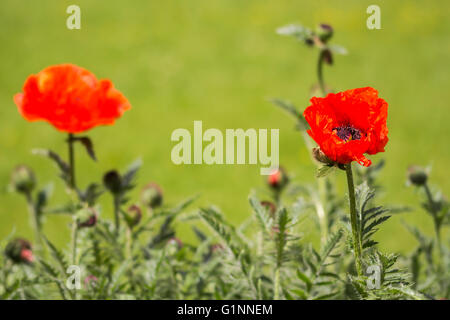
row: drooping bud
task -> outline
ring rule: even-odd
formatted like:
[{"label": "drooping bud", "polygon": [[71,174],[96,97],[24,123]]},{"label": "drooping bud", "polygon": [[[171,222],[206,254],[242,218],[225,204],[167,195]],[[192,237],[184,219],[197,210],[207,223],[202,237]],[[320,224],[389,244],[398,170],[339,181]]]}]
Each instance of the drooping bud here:
[{"label": "drooping bud", "polygon": [[140,221],[142,217],[142,212],[140,208],[136,205],[131,205],[128,209],[126,213],[126,220],[129,227],[131,228],[137,225]]},{"label": "drooping bud", "polygon": [[319,24],[316,29],[316,33],[320,40],[325,43],[333,36],[333,29],[330,25],[326,24]]},{"label": "drooping bud", "polygon": [[428,179],[428,170],[425,168],[419,166],[413,165],[408,168],[408,179],[410,183],[414,185],[419,186],[425,185]]},{"label": "drooping bud", "polygon": [[78,227],[79,228],[93,227],[96,225],[98,217],[96,216],[98,215],[95,209],[90,207],[86,208],[83,208],[76,212],[76,216]]},{"label": "drooping bud", "polygon": [[15,263],[22,263],[31,264],[34,260],[31,243],[27,239],[17,238],[10,241],[7,245],[5,249],[5,253],[7,257],[11,259]]},{"label": "drooping bud", "polygon": [[103,180],[104,185],[111,193],[115,194],[119,194],[122,190],[122,180],[120,175],[116,170],[113,170],[109,171],[104,175]]},{"label": "drooping bud", "polygon": [[330,166],[335,164],[335,162],[330,159],[323,153],[319,147],[317,147],[312,149],[312,155],[315,160],[323,164],[328,165]]},{"label": "drooping bud", "polygon": [[326,48],[323,52],[323,58],[324,62],[328,64],[328,65],[332,65],[333,63],[333,56],[331,50],[327,49]]},{"label": "drooping bud", "polygon": [[276,205],[269,201],[262,201],[260,202],[261,206],[262,206],[267,209],[271,216],[274,217],[276,212]]},{"label": "drooping bud", "polygon": [[34,173],[30,168],[24,165],[18,165],[13,171],[11,175],[11,185],[15,191],[22,193],[30,193],[34,188],[36,184],[36,181]]},{"label": "drooping bud", "polygon": [[289,179],[285,172],[283,168],[280,167],[268,176],[267,184],[268,182],[269,187],[277,191],[281,191],[288,183]]},{"label": "drooping bud", "polygon": [[153,183],[150,183],[142,189],[141,196],[141,201],[145,206],[153,209],[158,207],[162,205],[163,199],[163,193],[161,188],[157,184],[152,182]]}]

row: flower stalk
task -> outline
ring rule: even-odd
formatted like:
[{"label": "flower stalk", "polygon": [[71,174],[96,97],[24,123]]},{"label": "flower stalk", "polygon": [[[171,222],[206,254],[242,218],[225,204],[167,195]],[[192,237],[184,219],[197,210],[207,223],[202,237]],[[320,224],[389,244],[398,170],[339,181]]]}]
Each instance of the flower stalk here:
[{"label": "flower stalk", "polygon": [[323,65],[325,54],[325,50],[321,48],[320,52],[317,67],[317,72],[320,90],[323,97],[327,96],[326,95],[326,92],[324,80],[323,75]]},{"label": "flower stalk", "polygon": [[31,225],[33,229],[35,237],[36,243],[36,250],[38,251],[40,250],[42,245],[41,230],[41,225],[36,207],[33,201],[32,196],[30,192],[26,192],[25,195],[27,203],[28,209],[30,215]]},{"label": "flower stalk", "polygon": [[[69,183],[70,193],[74,193],[76,189],[75,170],[75,165],[74,142],[74,135],[71,133],[69,133],[67,142],[68,144],[69,169]],[[78,226],[77,219],[73,211],[74,218],[73,216],[72,229],[71,241],[72,247],[72,264],[76,265],[77,249],[77,242]]]},{"label": "flower stalk", "polygon": [[438,216],[438,210],[439,212],[438,206],[436,202],[433,198],[431,191],[426,181],[423,185],[429,204],[431,214],[433,218],[435,235],[436,239],[436,242],[440,256],[441,257],[443,256],[443,252],[441,243],[440,224]]},{"label": "flower stalk", "polygon": [[345,166],[347,178],[348,190],[349,195],[350,215],[353,242],[353,246],[355,258],[356,269],[359,276],[363,276],[362,267],[362,248],[360,231],[358,227],[356,205],[355,189],[354,185],[352,169],[351,162]]},{"label": "flower stalk", "polygon": [[113,196],[114,208],[115,227],[115,232],[117,236],[119,234],[120,226],[120,205],[121,199],[120,195],[116,194]]},{"label": "flower stalk", "polygon": [[278,266],[275,271],[274,284],[274,300],[280,300],[280,269]]}]

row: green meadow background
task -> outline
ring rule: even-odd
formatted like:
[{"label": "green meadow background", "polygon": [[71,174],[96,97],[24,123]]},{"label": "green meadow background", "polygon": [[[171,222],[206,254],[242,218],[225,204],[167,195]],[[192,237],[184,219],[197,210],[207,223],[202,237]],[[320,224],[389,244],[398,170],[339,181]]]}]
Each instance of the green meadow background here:
[{"label": "green meadow background", "polygon": [[[417,210],[396,216],[384,224],[377,236],[383,250],[407,253],[417,243],[401,224],[402,220],[418,225],[425,232],[432,234],[431,220],[420,207],[415,189],[405,187],[406,168],[411,164],[432,165],[431,182],[450,195],[449,167],[450,163],[449,63],[450,55],[450,1],[396,1],[192,0],[139,1],[45,0],[3,0],[0,5],[0,186],[0,238],[4,238],[14,230],[16,235],[32,237],[25,203],[19,195],[7,193],[10,171],[20,162],[34,167],[41,185],[54,181],[55,190],[51,206],[66,199],[61,182],[55,175],[56,170],[49,160],[31,155],[30,150],[36,147],[49,148],[66,155],[65,136],[44,122],[28,123],[18,113],[11,97],[20,91],[27,76],[53,64],[68,62],[82,66],[94,72],[98,78],[109,78],[129,99],[133,107],[114,126],[97,128],[88,133],[94,141],[99,162],[92,162],[81,148],[77,148],[77,180],[82,187],[92,179],[100,181],[104,171],[114,168],[123,169],[139,156],[145,163],[137,181],[141,185],[154,180],[164,188],[166,204],[174,204],[193,194],[202,194],[195,206],[217,204],[231,222],[238,224],[250,214],[247,197],[251,189],[263,190],[264,180],[259,174],[259,166],[243,165],[188,165],[176,166],[171,161],[171,132],[178,127],[193,130],[193,120],[203,120],[203,128],[280,128],[280,161],[298,182],[314,182],[315,170],[292,119],[268,101],[272,97],[287,98],[303,109],[308,106],[309,91],[316,78],[315,74],[317,51],[274,33],[277,27],[291,23],[300,23],[312,27],[325,21],[335,28],[333,43],[344,45],[350,54],[335,57],[335,65],[325,68],[325,80],[336,90],[367,86],[374,86],[389,104],[389,143],[384,154],[375,155],[372,160],[387,159],[387,165],[380,178],[385,187],[381,202],[413,205]],[[50,239],[60,244],[69,238],[68,218],[52,215],[46,220],[45,231]],[[66,29],[67,6],[72,4],[81,6],[81,30]],[[381,30],[368,30],[366,7],[377,3],[381,8]],[[103,216],[111,216],[110,195],[103,195]],[[180,238],[192,240],[192,233],[183,227]],[[343,194],[344,176],[341,172],[336,177]],[[317,234],[305,232],[306,240],[317,240]]]}]

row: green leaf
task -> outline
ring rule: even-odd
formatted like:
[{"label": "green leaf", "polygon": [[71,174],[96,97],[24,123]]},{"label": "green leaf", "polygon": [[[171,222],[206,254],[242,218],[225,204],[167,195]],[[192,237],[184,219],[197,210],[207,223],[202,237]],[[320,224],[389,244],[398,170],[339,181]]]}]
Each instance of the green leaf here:
[{"label": "green leaf", "polygon": [[81,137],[72,137],[72,140],[80,142],[85,148],[88,154],[92,160],[97,161],[96,155],[95,154],[94,147],[92,141],[89,137],[85,136]]},{"label": "green leaf", "polygon": [[308,292],[311,288],[313,283],[312,282],[310,278],[305,274],[298,269],[297,268],[296,274],[297,272],[297,277],[303,282],[306,284]]},{"label": "green leaf", "polygon": [[256,214],[257,220],[258,221],[260,225],[262,230],[267,234],[272,230],[273,220],[268,211],[268,210],[261,205],[260,200],[253,196],[252,195],[249,199],[250,204]]},{"label": "green leaf", "polygon": [[284,110],[293,116],[294,116],[298,123],[298,126],[301,131],[305,131],[309,129],[309,125],[301,112],[299,112],[295,106],[290,102],[276,98],[271,100],[272,103],[277,106]]},{"label": "green leaf", "polygon": [[60,169],[60,177],[67,183],[69,183],[70,177],[70,167],[59,155],[54,152],[50,150],[44,149],[33,149],[32,152],[35,155],[40,155],[48,158],[54,161],[59,169]]},{"label": "green leaf", "polygon": [[334,53],[342,55],[347,55],[348,53],[347,49],[345,47],[338,45],[329,45],[328,48]]},{"label": "green leaf", "polygon": [[60,267],[62,274],[65,274],[68,268],[68,264],[63,253],[58,249],[44,236],[43,237],[45,241],[45,242],[50,250],[50,252],[52,256],[58,263]]},{"label": "green leaf", "polygon": [[324,165],[317,170],[316,177],[319,178],[325,177],[329,175],[330,174],[335,171],[336,167],[334,166],[332,166]]},{"label": "green leaf", "polygon": [[280,35],[285,36],[291,36],[295,38],[300,41],[304,41],[311,37],[313,33],[310,29],[298,24],[291,24],[277,28],[276,32]]}]

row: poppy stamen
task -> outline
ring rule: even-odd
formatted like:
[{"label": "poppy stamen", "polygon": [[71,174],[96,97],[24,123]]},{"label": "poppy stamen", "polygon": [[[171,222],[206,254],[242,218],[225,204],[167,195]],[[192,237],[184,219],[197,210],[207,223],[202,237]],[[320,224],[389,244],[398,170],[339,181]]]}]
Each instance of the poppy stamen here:
[{"label": "poppy stamen", "polygon": [[333,130],[339,138],[345,142],[347,142],[353,140],[360,140],[361,138],[361,130],[357,129],[350,125],[346,125],[334,128],[333,129]]}]

